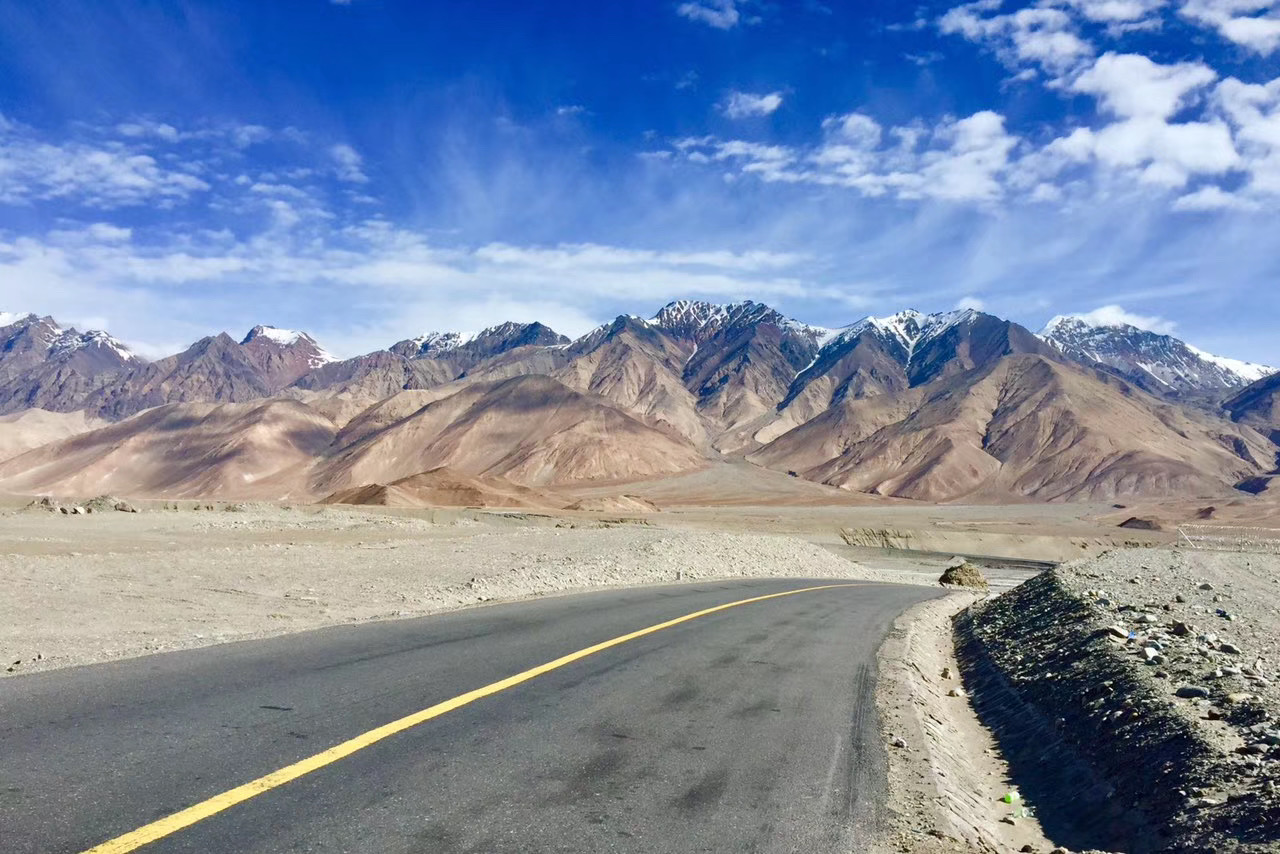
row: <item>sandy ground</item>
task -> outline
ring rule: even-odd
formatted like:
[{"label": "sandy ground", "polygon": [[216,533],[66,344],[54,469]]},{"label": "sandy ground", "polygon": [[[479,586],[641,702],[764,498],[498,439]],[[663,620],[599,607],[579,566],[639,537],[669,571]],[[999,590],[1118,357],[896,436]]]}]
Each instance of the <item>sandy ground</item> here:
[{"label": "sandy ground", "polygon": [[839,577],[932,584],[939,573],[931,568],[868,567],[791,536],[665,530],[634,522],[559,519],[521,514],[449,512],[411,516],[345,509],[250,507],[238,511],[194,509],[191,501],[178,510],[149,509],[137,514],[113,512],[69,516],[41,511],[15,511],[0,517],[0,574],[6,595],[0,599],[0,664],[12,674],[360,621],[426,614],[486,602],[586,588],[656,583],[714,577],[769,576]]}]

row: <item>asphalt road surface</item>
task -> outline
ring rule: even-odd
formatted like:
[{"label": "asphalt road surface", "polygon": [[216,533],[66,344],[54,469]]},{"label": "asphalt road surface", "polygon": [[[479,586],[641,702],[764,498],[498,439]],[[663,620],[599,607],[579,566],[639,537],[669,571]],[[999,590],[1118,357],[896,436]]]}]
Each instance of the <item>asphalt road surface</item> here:
[{"label": "asphalt road surface", "polygon": [[[788,595],[725,609],[620,643],[434,717],[188,825],[138,849],[147,852],[677,852],[714,851],[813,852],[862,850],[884,813],[886,755],[877,732],[873,698],[875,652],[895,614],[939,591],[918,587],[860,584]],[[751,597],[834,582],[760,579],[609,591],[484,607],[431,617],[345,627],[0,680],[0,850],[8,854],[85,851],[386,724],[592,645],[703,609]]]}]

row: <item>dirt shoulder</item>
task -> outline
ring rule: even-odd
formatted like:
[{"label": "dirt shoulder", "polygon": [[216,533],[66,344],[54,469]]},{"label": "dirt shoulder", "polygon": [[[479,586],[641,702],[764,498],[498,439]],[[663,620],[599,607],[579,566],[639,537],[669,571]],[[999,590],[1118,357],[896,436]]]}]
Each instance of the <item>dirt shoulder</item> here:
[{"label": "dirt shoulder", "polygon": [[428,614],[487,602],[592,588],[740,577],[804,577],[919,582],[920,576],[868,568],[793,537],[662,530],[634,524],[459,512],[441,513],[436,519],[340,509],[255,507],[194,511],[183,501],[184,510],[66,516],[41,512],[9,512],[0,521],[0,676],[355,622]]},{"label": "dirt shoulder", "polygon": [[996,732],[1018,785],[1052,837],[1061,844],[1131,851],[1196,851],[1243,852],[1280,851],[1280,559],[1266,556],[1135,548],[1058,568],[971,610],[957,625],[963,676],[984,722]]},{"label": "dirt shoulder", "polygon": [[876,700],[889,757],[889,825],[877,851],[928,854],[939,852],[997,852],[1026,850],[1049,852],[1053,847],[1024,803],[1001,800],[1016,786],[989,730],[979,721],[963,689],[952,642],[952,617],[984,596],[973,593],[958,592],[914,606],[896,620],[878,655],[879,676]]}]

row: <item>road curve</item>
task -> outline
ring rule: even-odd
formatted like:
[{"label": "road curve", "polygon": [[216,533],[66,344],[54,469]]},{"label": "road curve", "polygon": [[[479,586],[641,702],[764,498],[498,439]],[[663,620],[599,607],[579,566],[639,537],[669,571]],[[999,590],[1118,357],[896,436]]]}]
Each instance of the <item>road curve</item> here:
[{"label": "road curve", "polygon": [[[556,852],[860,851],[880,818],[885,796],[884,752],[876,732],[873,692],[875,650],[896,613],[937,593],[936,589],[860,583],[778,597],[721,610],[625,641],[438,715],[144,845],[144,852]],[[599,592],[486,607],[424,618],[345,627],[0,680],[0,848],[9,854],[82,852],[402,718],[599,643],[725,603],[833,582],[794,579],[720,582]]]}]

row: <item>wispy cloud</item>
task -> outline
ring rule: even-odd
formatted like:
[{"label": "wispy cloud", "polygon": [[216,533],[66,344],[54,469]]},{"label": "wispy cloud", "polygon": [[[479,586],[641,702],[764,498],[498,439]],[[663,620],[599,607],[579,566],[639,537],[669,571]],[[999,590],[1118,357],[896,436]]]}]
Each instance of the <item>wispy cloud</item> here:
[{"label": "wispy cloud", "polygon": [[718,29],[731,29],[739,24],[742,19],[737,0],[696,0],[682,3],[676,9],[677,14],[688,19],[702,23]]},{"label": "wispy cloud", "polygon": [[732,91],[722,105],[722,109],[725,115],[733,119],[738,119],[770,115],[778,109],[783,103],[783,96],[781,92],[773,92],[760,94],[738,91]]},{"label": "wispy cloud", "polygon": [[94,208],[114,208],[151,203],[163,205],[209,190],[210,186],[190,164],[165,165],[152,156],[118,142],[91,143],[79,142],[52,143],[41,139],[30,129],[7,121],[0,124],[0,204],[20,204],[40,200],[69,199]]},{"label": "wispy cloud", "polygon": [[363,158],[350,144],[341,143],[331,146],[330,152],[335,164],[338,177],[344,181],[355,183],[364,183],[369,180],[362,170]]}]

